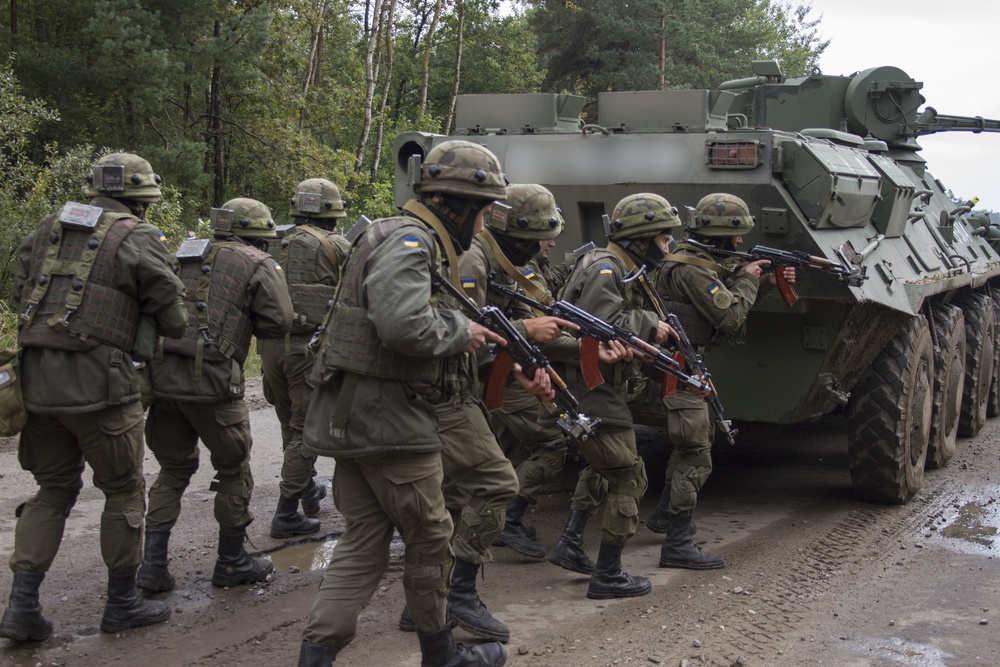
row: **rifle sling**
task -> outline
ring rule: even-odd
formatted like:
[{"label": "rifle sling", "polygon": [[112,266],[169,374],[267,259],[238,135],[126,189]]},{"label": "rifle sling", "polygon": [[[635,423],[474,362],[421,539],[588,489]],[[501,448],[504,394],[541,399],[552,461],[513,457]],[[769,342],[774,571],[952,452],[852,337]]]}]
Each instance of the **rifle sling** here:
[{"label": "rifle sling", "polygon": [[[546,305],[550,302],[547,292],[541,289],[519,271],[504,254],[490,232],[483,232],[478,237],[489,247],[501,269],[511,277],[524,291],[529,297]],[[539,311],[532,309],[538,317],[542,315]]]},{"label": "rifle sling", "polygon": [[454,286],[460,287],[460,283],[457,254],[451,241],[451,237],[433,212],[423,204],[415,200],[409,200],[403,207],[404,211],[411,213],[429,226],[435,233],[439,240],[439,245],[444,249],[450,272],[450,280]]}]

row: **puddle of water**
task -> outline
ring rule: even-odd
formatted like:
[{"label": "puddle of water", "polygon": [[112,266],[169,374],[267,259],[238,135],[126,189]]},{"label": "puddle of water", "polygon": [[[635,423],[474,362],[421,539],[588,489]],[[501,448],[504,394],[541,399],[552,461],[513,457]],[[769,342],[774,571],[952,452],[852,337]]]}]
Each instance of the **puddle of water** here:
[{"label": "puddle of water", "polygon": [[338,541],[337,539],[331,539],[320,542],[306,542],[279,549],[269,554],[276,571],[289,571],[290,568],[295,567],[302,571],[325,569],[329,563]]},{"label": "puddle of water", "polygon": [[955,657],[950,654],[936,647],[907,641],[896,636],[888,639],[878,638],[858,638],[850,642],[851,649],[858,653],[879,657],[909,667],[947,667],[946,660]]},{"label": "puddle of water", "polygon": [[[970,502],[962,506],[953,522],[940,531],[943,536],[962,540],[987,547],[993,547],[997,533],[997,509],[991,501],[985,504]],[[991,521],[994,525],[987,523]]]}]

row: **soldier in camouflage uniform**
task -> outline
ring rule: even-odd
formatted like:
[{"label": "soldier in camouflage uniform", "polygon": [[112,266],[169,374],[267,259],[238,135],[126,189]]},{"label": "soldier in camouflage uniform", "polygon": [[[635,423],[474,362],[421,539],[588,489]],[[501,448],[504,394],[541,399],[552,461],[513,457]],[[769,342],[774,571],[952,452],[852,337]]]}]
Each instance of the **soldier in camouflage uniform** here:
[{"label": "soldier in camouflage uniform", "polygon": [[165,621],[171,608],[163,602],[142,600],[134,583],[140,562],[144,509],[142,410],[136,357],[132,356],[142,317],[162,335],[181,337],[187,316],[180,298],[184,287],[173,273],[162,233],[143,220],[148,205],[161,199],[160,180],[147,161],[133,154],[117,153],[102,157],[93,168],[85,194],[91,198],[88,205],[68,203],[59,214],[47,216],[20,244],[14,296],[20,301],[19,345],[23,348],[21,381],[28,420],[21,435],[18,457],[22,467],[32,473],[40,488],[36,495],[16,509],[18,518],[10,566],[14,574],[11,595],[0,625],[0,636],[17,641],[41,641],[52,635],[52,624],[41,615],[38,590],[58,551],[67,519],[82,487],[85,463],[92,469],[94,483],[106,497],[100,532],[101,551],[109,572],[107,601],[100,627],[108,633]]},{"label": "soldier in camouflage uniform", "polygon": [[[581,411],[592,417],[599,417],[598,436],[578,445],[589,466],[580,477],[563,534],[550,555],[550,561],[572,571],[592,574],[587,596],[593,600],[646,595],[652,589],[649,580],[624,573],[620,560],[623,548],[638,526],[638,505],[648,484],[644,464],[638,455],[628,399],[642,391],[646,381],[637,361],[623,361],[613,366],[601,366],[606,382],[589,392],[579,369],[567,366],[566,381],[579,399]],[[673,208],[659,195],[643,194],[626,197],[615,207],[607,248],[590,251],[578,261],[560,296],[602,319],[628,329],[646,341],[659,344],[675,332],[661,321],[636,281],[622,280],[642,267],[656,268],[670,239],[670,229],[681,224]],[[583,534],[589,515],[597,509],[585,500],[602,491],[597,485],[601,477],[607,480],[600,550],[596,564],[592,563],[583,550]]]},{"label": "soldier in camouflage uniform", "polygon": [[[403,581],[406,603],[419,637],[423,666],[500,666],[507,660],[503,645],[491,642],[468,648],[454,642],[447,618],[454,557],[452,552],[453,524],[442,488],[450,463],[442,460],[443,441],[461,442],[466,460],[488,459],[497,448],[481,409],[469,410],[469,352],[499,338],[458,311],[440,306],[431,284],[435,272],[458,284],[458,255],[469,248],[484,207],[505,195],[504,181],[497,158],[482,146],[463,141],[449,141],[432,148],[416,175],[418,199],[408,201],[399,216],[377,220],[356,241],[343,271],[329,325],[324,332],[312,378],[315,387],[304,430],[305,445],[322,455],[335,457],[334,500],[347,521],[310,613],[300,649],[300,667],[326,666],[355,637],[358,615],[376,589],[387,566],[393,530],[398,530],[406,546]],[[508,461],[496,480],[480,480],[489,497],[468,501],[453,541],[461,559],[481,553],[473,545],[488,544],[499,530],[504,503],[517,492],[516,479]],[[538,391],[548,391],[547,383],[539,382]]]},{"label": "soldier in camouflage uniform", "polygon": [[[661,551],[660,567],[711,569],[724,567],[724,558],[703,552],[691,539],[696,530],[692,517],[698,494],[712,470],[711,447],[713,428],[707,402],[685,390],[679,390],[676,395],[663,399],[667,412],[668,435],[674,447],[666,471],[664,490],[654,513],[646,522],[651,531],[666,535]],[[764,261],[748,263],[738,270],[725,266],[712,254],[682,242],[673,254],[668,255],[658,274],[656,288],[669,310],[677,315],[693,344],[703,348],[719,333],[728,336],[737,335],[744,325],[748,311],[758,297],[761,273],[770,262]],[[735,249],[742,241],[742,235],[754,228],[754,220],[744,202],[729,194],[710,194],[699,201],[689,234],[697,241],[725,249]],[[794,283],[795,271],[790,266],[784,274]]]},{"label": "soldier in camouflage uniform", "polygon": [[[316,178],[300,182],[292,200],[290,214],[295,222],[295,228],[280,240],[276,256],[283,270],[294,312],[293,330],[282,339],[258,340],[258,351],[262,359],[264,396],[275,408],[282,430],[283,458],[278,504],[270,529],[271,537],[279,539],[318,532],[320,521],[312,518],[319,513],[319,502],[326,494],[326,486],[314,483],[316,455],[303,447],[302,432],[311,391],[307,379],[314,359],[306,353],[306,346],[321,324],[333,297],[340,270],[350,248],[349,242],[336,229],[337,221],[347,217],[337,186],[328,180]],[[301,499],[302,513],[297,510]]]},{"label": "soldier in camouflage uniform", "polygon": [[216,476],[210,487],[216,493],[214,512],[220,527],[218,553],[211,583],[220,587],[263,581],[273,568],[268,560],[252,560],[243,547],[247,527],[254,519],[248,507],[254,485],[250,469],[251,439],[243,370],[253,334],[267,339],[283,336],[291,327],[292,309],[279,265],[266,252],[268,240],[276,237],[269,209],[254,199],[237,198],[212,211],[214,240],[187,240],[178,251],[179,274],[187,289],[188,327],[181,341],[165,341],[150,365],[154,399],[146,423],[147,443],[160,465],[160,471],[149,493],[145,554],[137,585],[152,593],[172,590],[176,582],[167,567],[168,537],[180,514],[182,495],[199,466],[199,437],[209,451]]}]

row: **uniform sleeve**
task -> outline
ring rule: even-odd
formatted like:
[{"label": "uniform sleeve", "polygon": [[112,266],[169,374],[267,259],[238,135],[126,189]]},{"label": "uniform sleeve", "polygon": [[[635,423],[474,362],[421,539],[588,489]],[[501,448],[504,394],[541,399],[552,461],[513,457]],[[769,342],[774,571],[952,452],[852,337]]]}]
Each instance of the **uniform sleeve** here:
[{"label": "uniform sleeve", "polygon": [[480,307],[487,305],[488,260],[477,239],[468,250],[459,256],[459,275],[462,289],[465,294]]},{"label": "uniform sleeve", "polygon": [[623,276],[618,266],[611,262],[602,262],[598,261],[587,267],[582,289],[576,305],[601,319],[631,331],[647,342],[654,342],[658,327],[658,317],[651,311],[626,309],[622,285]]},{"label": "uniform sleeve", "polygon": [[680,265],[673,270],[674,278],[673,286],[679,291],[684,293],[701,315],[707,319],[714,327],[724,333],[735,333],[742,327],[757,295],[759,282],[756,278],[742,271],[736,274],[728,286],[716,273],[704,268],[686,265]]},{"label": "uniform sleeve", "polygon": [[271,339],[282,338],[292,327],[293,309],[282,271],[276,262],[269,258],[259,262],[248,286],[248,296],[250,307],[250,315],[254,335],[262,339]]},{"label": "uniform sleeve", "polygon": [[456,310],[437,308],[431,305],[431,271],[436,271],[434,241],[429,234],[417,232],[412,228],[405,228],[395,232],[379,246],[368,260],[368,273],[364,281],[368,318],[376,329],[380,340],[386,347],[410,356],[435,358],[453,356],[461,353],[471,340],[468,318]]},{"label": "uniform sleeve", "polygon": [[350,243],[341,234],[327,236],[334,249],[338,258],[335,262],[324,249],[316,253],[316,273],[320,284],[336,286],[342,265],[350,250]]},{"label": "uniform sleeve", "polygon": [[[184,335],[187,322],[187,312],[181,299],[185,287],[173,270],[174,258],[168,253],[163,235],[156,227],[148,223],[141,223],[122,241],[117,258],[120,270],[126,268],[120,264],[123,260],[134,268],[134,282],[142,312],[155,317],[158,333],[175,339]],[[133,256],[138,259],[132,264]]]}]

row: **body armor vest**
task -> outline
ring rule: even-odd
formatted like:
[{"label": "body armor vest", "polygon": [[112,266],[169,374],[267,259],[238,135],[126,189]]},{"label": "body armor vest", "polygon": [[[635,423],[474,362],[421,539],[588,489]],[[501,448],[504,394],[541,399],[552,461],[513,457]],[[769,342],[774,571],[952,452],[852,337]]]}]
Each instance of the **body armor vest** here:
[{"label": "body armor vest", "polygon": [[[676,314],[692,344],[696,346],[704,346],[710,344],[717,332],[712,323],[699,312],[688,296],[672,288],[673,278],[673,272],[683,263],[674,261],[667,261],[662,266],[660,270],[661,275],[657,277],[656,287],[662,290],[661,295],[669,312]],[[715,259],[700,252],[693,252],[682,247],[677,254],[691,255],[707,261],[715,261]]]},{"label": "body armor vest", "polygon": [[215,363],[234,358],[242,366],[248,353],[252,335],[252,323],[246,309],[246,288],[261,261],[272,261],[268,255],[239,241],[224,241],[214,240],[207,260],[182,263],[178,274],[185,287],[184,303],[188,311],[188,327],[182,339],[164,339],[163,352],[198,359],[200,347],[204,361]]},{"label": "body armor vest", "polygon": [[121,244],[140,222],[130,214],[105,211],[91,230],[74,229],[59,224],[57,215],[48,216],[40,224],[35,234],[26,282],[21,295],[22,311],[20,318],[19,345],[26,347],[39,347],[72,351],[88,351],[103,343],[128,353],[132,349],[140,313],[137,296],[123,293],[115,285],[115,259]]},{"label": "body armor vest", "polygon": [[340,270],[347,255],[331,239],[342,235],[321,229],[311,228],[328,239],[324,241],[299,226],[281,241],[277,260],[283,269],[294,312],[292,334],[311,334],[321,325],[335,293],[337,276],[320,276],[317,271],[317,255],[322,252],[328,254]]},{"label": "body armor vest", "polygon": [[352,247],[350,260],[345,265],[340,279],[333,309],[329,315],[317,361],[327,370],[337,369],[381,378],[408,381],[434,382],[442,376],[443,360],[412,357],[389,349],[381,343],[375,328],[368,318],[363,289],[367,263],[373,252],[390,236],[399,229],[408,228],[422,234],[429,234],[428,230],[416,220],[409,218],[390,218],[375,221],[368,230],[357,239]]}]

